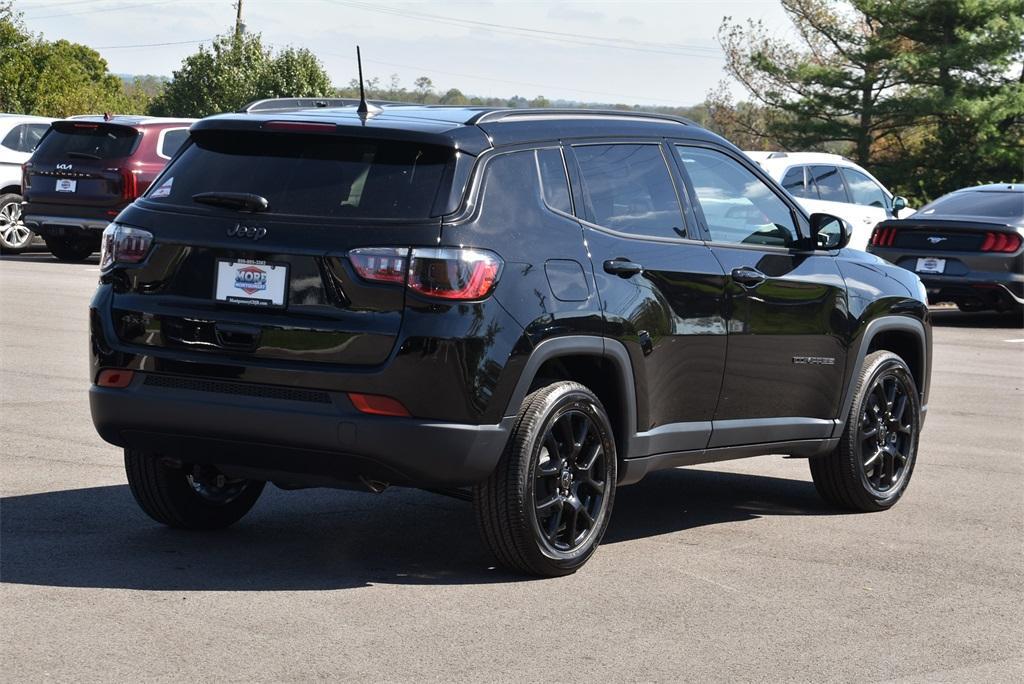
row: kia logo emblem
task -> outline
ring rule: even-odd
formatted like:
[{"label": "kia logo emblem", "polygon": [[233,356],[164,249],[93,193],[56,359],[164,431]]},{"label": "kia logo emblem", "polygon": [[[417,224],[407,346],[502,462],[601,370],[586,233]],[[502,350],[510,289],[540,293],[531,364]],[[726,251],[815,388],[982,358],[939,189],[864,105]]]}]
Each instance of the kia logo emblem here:
[{"label": "kia logo emblem", "polygon": [[264,237],[267,233],[267,229],[262,226],[249,226],[238,223],[227,229],[227,235],[230,237],[249,238],[255,241]]},{"label": "kia logo emblem", "polygon": [[938,244],[947,239],[946,237],[934,236],[926,238],[932,244]]}]

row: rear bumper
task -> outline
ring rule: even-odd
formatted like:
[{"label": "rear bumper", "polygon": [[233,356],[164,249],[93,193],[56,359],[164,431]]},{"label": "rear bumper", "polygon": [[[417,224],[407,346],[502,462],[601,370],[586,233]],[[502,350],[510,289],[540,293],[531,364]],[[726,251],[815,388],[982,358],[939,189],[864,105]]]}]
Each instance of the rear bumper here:
[{"label": "rear bumper", "polygon": [[357,413],[343,393],[229,382],[202,381],[139,372],[126,389],[90,388],[90,404],[94,425],[104,440],[119,446],[153,451],[184,462],[216,465],[229,472],[296,485],[340,485],[360,478],[417,486],[467,486],[487,478],[498,462],[511,429],[511,418],[497,425],[470,425],[409,418],[380,417]]},{"label": "rear bumper", "polygon": [[914,273],[918,259],[932,257],[946,260],[946,274],[917,273],[925,287],[931,302],[977,299],[1024,305],[1024,253],[1014,254],[944,252],[920,252],[872,247],[868,251]]},{"label": "rear bumper", "polygon": [[74,239],[87,238],[98,243],[103,231],[109,224],[109,220],[105,219],[86,218],[35,214],[23,214],[23,222],[35,232],[45,238],[69,238]]}]

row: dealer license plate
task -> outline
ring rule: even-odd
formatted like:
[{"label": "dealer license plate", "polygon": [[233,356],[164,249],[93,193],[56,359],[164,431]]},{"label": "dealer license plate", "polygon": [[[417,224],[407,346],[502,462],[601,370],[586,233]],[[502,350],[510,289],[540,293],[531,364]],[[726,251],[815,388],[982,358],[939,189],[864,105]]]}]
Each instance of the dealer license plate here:
[{"label": "dealer license plate", "polygon": [[945,259],[932,258],[920,258],[917,260],[916,271],[920,273],[941,274],[944,272],[946,261]]},{"label": "dealer license plate", "polygon": [[76,192],[77,182],[76,180],[64,179],[57,179],[55,185],[55,191],[58,192],[72,193]]},{"label": "dealer license plate", "polygon": [[233,260],[221,259],[217,261],[216,284],[216,301],[262,307],[280,307],[285,305],[287,293],[288,275],[288,265],[279,263],[275,264],[259,260]]}]

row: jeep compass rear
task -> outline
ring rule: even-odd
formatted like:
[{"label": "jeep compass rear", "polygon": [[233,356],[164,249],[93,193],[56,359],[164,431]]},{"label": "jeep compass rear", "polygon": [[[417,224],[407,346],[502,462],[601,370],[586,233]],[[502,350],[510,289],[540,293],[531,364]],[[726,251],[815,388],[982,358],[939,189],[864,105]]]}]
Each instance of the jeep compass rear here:
[{"label": "jeep compass rear", "polygon": [[613,112],[529,111],[394,105],[375,112],[346,107],[265,110],[212,117],[193,124],[185,149],[103,233],[100,283],[91,305],[92,417],[102,438],[123,448],[129,485],[142,509],[160,523],[183,528],[223,528],[244,516],[268,482],[285,489],[322,486],[378,492],[391,485],[414,486],[471,500],[483,539],[503,566],[547,577],[575,572],[595,552],[609,524],[616,489],[659,469],[770,453],[810,459],[813,481],[827,501],[854,510],[881,511],[897,503],[910,481],[928,398],[930,334],[923,288],[914,274],[848,249],[849,226],[831,215],[805,215],[789,195],[732,145],[683,119]]}]

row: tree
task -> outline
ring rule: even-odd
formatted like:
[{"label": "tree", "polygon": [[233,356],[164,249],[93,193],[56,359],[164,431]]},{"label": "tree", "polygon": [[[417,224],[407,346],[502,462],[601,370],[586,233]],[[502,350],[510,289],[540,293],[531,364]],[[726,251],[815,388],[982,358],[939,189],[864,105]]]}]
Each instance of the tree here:
[{"label": "tree", "polygon": [[1024,179],[1024,0],[920,0],[889,3],[879,0],[863,1],[864,9],[879,21],[888,39],[906,47],[899,55],[898,70],[907,86],[894,100],[900,109],[916,119],[916,140],[899,140],[900,145],[887,151],[896,176],[913,179],[907,190],[931,198],[953,189],[985,182],[1005,182]]},{"label": "tree", "polygon": [[126,93],[123,82],[108,71],[107,64],[97,52],[83,45],[63,40],[49,42],[28,32],[21,20],[20,14],[14,11],[10,3],[0,3],[0,110],[56,117],[98,112],[137,113],[143,104]]},{"label": "tree", "polygon": [[863,13],[842,11],[828,0],[782,0],[782,5],[796,27],[801,44],[795,46],[771,35],[762,22],[749,21],[743,26],[726,17],[719,30],[719,40],[726,54],[726,69],[753,97],[756,102],[770,110],[759,122],[746,122],[765,127],[758,134],[789,149],[806,149],[827,141],[841,141],[850,145],[858,164],[869,164],[872,143],[895,133],[905,122],[900,112],[889,107],[885,98],[900,82],[895,60],[896,46],[880,29],[879,21]]},{"label": "tree", "polygon": [[469,100],[458,88],[451,88],[442,95],[439,100],[439,104],[452,105],[461,105],[468,104]]},{"label": "tree", "polygon": [[425,76],[421,76],[414,81],[414,85],[416,96],[418,102],[425,102],[427,98],[433,90],[433,84],[431,79]]},{"label": "tree", "polygon": [[239,34],[216,38],[210,47],[200,46],[199,50],[185,59],[161,95],[154,99],[149,112],[155,115],[201,117],[216,113],[237,110],[250,101],[263,98],[288,96],[303,97],[322,97],[332,94],[329,77],[313,54],[305,49],[286,49],[274,57],[269,49],[265,48],[259,34]]},{"label": "tree", "polygon": [[781,0],[800,39],[795,46],[771,35],[759,21],[739,25],[726,18],[718,35],[726,55],[728,72],[746,89],[751,98],[745,109],[730,103],[727,90],[720,89],[707,98],[713,123],[720,128],[735,127],[754,139],[787,149],[838,149],[866,165],[901,192],[926,199],[963,186],[989,180],[1009,180],[1022,177],[1022,122],[1024,118],[1024,73],[1020,70],[1024,37],[1024,0],[848,0],[841,4],[820,0]]}]

